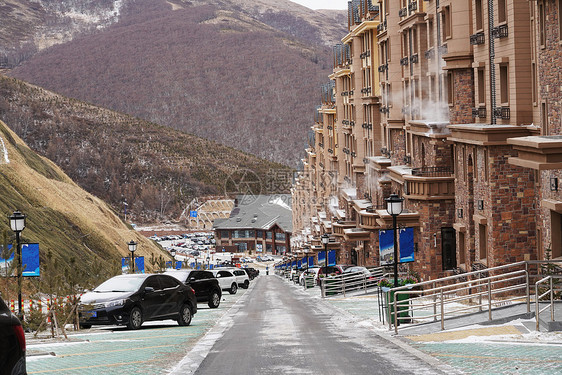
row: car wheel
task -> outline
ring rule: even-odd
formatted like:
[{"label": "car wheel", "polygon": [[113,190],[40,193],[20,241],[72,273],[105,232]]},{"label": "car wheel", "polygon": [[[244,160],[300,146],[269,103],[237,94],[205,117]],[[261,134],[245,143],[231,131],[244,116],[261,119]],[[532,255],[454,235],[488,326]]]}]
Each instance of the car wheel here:
[{"label": "car wheel", "polygon": [[208,302],[208,306],[211,308],[215,308],[219,307],[220,303],[220,297],[218,293],[219,292],[214,291],[211,295]]},{"label": "car wheel", "polygon": [[143,322],[142,312],[140,308],[138,307],[133,307],[133,308],[130,313],[129,321],[127,325],[129,329],[135,330],[140,328]]},{"label": "car wheel", "polygon": [[178,323],[181,326],[186,326],[190,325],[192,318],[192,314],[189,305],[185,304],[181,307],[179,314]]},{"label": "car wheel", "polygon": [[230,294],[236,294],[238,288],[236,284],[237,283],[233,283],[229,291]]},{"label": "car wheel", "polygon": [[249,287],[249,281],[247,280],[245,280],[243,286],[244,289],[248,289]]}]

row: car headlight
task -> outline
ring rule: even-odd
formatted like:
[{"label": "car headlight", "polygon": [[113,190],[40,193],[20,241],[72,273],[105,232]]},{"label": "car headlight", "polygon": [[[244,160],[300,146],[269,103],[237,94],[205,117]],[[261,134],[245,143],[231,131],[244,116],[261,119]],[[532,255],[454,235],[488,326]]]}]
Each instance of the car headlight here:
[{"label": "car headlight", "polygon": [[126,300],[124,299],[120,300],[119,300],[107,302],[106,301],[105,306],[106,308],[111,307],[119,306],[123,306],[125,304]]}]

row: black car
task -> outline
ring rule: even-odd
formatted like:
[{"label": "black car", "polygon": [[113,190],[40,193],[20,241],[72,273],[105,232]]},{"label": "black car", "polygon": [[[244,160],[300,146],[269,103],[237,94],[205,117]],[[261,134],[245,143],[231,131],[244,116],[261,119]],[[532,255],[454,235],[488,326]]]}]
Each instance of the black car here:
[{"label": "black car", "polygon": [[254,269],[256,268],[249,267],[244,268],[244,269],[248,274],[250,278],[250,280],[252,280],[259,275],[259,270]]},{"label": "black car", "polygon": [[197,311],[197,303],[193,289],[180,282],[175,278],[167,275],[145,274],[118,275],[106,281],[92,291],[81,296],[80,315],[80,325],[84,328],[89,328],[93,325],[126,325],[131,329],[137,329],[146,321],[157,320],[176,319],[180,325],[185,326],[189,325],[193,316]]},{"label": "black car", "polygon": [[222,292],[218,281],[211,272],[202,270],[192,270],[186,269],[184,270],[170,270],[165,272],[164,274],[170,275],[194,289],[197,302],[207,302],[210,308],[217,308],[221,302]]},{"label": "black car", "polygon": [[21,375],[27,374],[26,369],[26,362],[25,358],[26,346],[24,331],[19,320],[10,310],[3,300],[0,297],[0,373],[4,374]]}]

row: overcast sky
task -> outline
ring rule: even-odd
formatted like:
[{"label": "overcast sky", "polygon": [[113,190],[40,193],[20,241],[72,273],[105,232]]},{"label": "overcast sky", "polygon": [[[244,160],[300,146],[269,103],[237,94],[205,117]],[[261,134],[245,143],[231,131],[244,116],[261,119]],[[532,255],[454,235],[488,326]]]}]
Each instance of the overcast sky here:
[{"label": "overcast sky", "polygon": [[312,9],[339,9],[343,10],[347,9],[348,0],[290,0],[296,3],[303,5]]}]

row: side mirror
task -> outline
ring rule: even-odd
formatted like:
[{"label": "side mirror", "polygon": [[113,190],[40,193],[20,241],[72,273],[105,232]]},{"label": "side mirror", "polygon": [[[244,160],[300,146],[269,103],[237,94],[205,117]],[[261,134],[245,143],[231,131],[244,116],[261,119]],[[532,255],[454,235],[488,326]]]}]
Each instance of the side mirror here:
[{"label": "side mirror", "polygon": [[196,280],[196,278],[194,277],[190,277],[188,281],[191,282],[197,281]]},{"label": "side mirror", "polygon": [[144,291],[147,293],[154,292],[154,288],[152,287],[145,287]]}]

